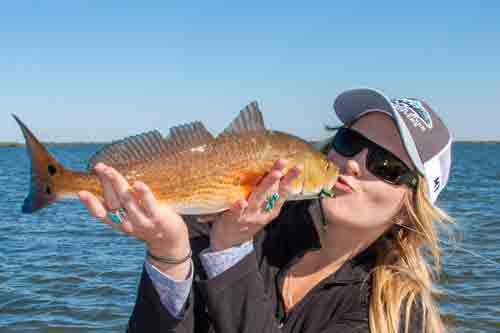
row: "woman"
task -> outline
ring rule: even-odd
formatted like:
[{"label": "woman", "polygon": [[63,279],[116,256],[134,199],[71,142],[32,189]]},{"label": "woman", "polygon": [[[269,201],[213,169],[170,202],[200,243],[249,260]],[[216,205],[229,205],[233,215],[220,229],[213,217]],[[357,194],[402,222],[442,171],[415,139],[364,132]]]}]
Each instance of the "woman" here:
[{"label": "woman", "polygon": [[[91,214],[125,233],[145,241],[148,253],[135,307],[129,323],[128,332],[443,332],[444,328],[432,298],[432,270],[424,258],[424,246],[433,258],[435,270],[439,268],[439,252],[435,223],[450,222],[448,216],[433,204],[447,182],[450,166],[451,136],[439,118],[424,102],[413,99],[389,100],[376,90],[358,89],[345,92],[338,96],[334,105],[337,115],[344,124],[325,147],[325,152],[342,170],[335,189],[336,197],[283,205],[290,181],[300,173],[300,166],[283,175],[284,161],[278,161],[247,201],[236,202],[233,208],[214,221],[213,225],[193,223],[156,203],[153,195],[143,183],[135,183],[132,189],[139,194],[139,202],[134,198],[125,179],[113,169],[101,164],[95,167],[105,190],[105,204],[85,191],[80,196]],[[126,208],[126,219],[119,225],[112,223],[108,209]],[[273,210],[263,209],[269,202],[275,192],[280,195]]]}]

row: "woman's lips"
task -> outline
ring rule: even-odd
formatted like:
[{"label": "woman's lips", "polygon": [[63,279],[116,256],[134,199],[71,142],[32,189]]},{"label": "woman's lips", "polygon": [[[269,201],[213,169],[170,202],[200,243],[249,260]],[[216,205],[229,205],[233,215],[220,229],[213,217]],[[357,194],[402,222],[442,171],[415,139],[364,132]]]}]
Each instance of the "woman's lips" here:
[{"label": "woman's lips", "polygon": [[353,189],[345,179],[341,176],[340,176],[334,187],[339,190],[348,193],[353,192]]}]

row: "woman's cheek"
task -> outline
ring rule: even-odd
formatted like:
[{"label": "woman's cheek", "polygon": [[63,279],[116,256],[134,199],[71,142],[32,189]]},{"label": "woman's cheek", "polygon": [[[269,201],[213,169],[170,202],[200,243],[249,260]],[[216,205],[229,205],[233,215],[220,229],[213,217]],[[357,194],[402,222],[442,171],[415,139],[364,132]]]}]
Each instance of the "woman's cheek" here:
[{"label": "woman's cheek", "polygon": [[404,193],[396,189],[390,188],[380,189],[380,191],[373,195],[371,200],[373,203],[374,207],[378,207],[377,212],[374,212],[374,215],[377,215],[378,219],[381,223],[386,223],[393,219],[396,214],[398,213],[402,206],[402,201]]}]

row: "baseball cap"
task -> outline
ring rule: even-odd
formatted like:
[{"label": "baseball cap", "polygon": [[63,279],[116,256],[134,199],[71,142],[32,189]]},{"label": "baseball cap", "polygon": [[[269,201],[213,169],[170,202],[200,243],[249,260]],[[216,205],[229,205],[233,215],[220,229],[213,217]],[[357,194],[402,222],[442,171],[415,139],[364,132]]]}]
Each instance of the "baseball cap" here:
[{"label": "baseball cap", "polygon": [[363,115],[370,112],[382,112],[393,118],[398,129],[404,146],[416,170],[425,178],[427,185],[431,202],[435,202],[439,194],[445,186],[449,178],[451,163],[451,145],[452,139],[451,134],[438,115],[424,101],[414,98],[389,99],[377,90],[364,88],[348,90],[342,93],[336,98],[333,107],[338,117],[345,125],[349,126]]}]

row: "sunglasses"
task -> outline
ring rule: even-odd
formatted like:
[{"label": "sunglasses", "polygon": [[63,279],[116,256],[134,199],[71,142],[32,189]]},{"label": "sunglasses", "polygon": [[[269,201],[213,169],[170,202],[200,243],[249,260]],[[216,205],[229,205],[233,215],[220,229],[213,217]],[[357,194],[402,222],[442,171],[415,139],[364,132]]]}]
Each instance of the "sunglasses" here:
[{"label": "sunglasses", "polygon": [[336,152],[345,157],[352,157],[361,152],[365,148],[369,150],[366,159],[366,167],[368,171],[378,178],[388,183],[395,185],[400,185],[404,184],[413,188],[417,186],[417,178],[410,168],[402,161],[392,153],[375,143],[371,141],[356,131],[345,127],[340,127],[337,131],[330,144]]}]

